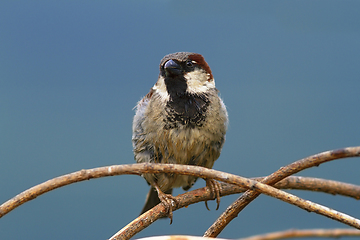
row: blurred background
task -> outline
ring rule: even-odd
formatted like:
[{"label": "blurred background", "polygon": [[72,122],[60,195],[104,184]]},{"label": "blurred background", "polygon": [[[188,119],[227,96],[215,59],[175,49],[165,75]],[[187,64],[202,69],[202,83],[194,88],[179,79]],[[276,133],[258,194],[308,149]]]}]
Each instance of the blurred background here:
[{"label": "blurred background", "polygon": [[[0,202],[2,203],[28,188],[52,178],[78,170],[110,165],[134,163],[131,143],[133,108],[157,80],[159,62],[165,54],[181,51],[201,52],[212,69],[216,84],[228,108],[230,123],[224,148],[213,168],[247,177],[263,176],[304,157],[328,150],[360,145],[360,78],[360,1],[102,1],[22,1],[0,2]],[[149,188],[144,179],[137,176],[117,176],[78,183],[55,190],[21,206],[0,219],[0,239],[107,239],[139,215]],[[236,238],[292,228],[338,228],[347,226],[326,218],[265,196],[260,196],[241,213],[221,234],[221,238]],[[157,221],[135,237],[171,234],[202,235],[228,205],[239,196],[222,197],[219,211],[215,211],[215,201],[209,202],[210,212],[201,202],[175,212],[172,226],[168,220]],[[325,178],[359,184],[360,158],[333,161],[300,173],[300,175]],[[299,191],[290,191],[299,196],[360,218],[359,201],[345,197]],[[194,188],[205,187],[205,181],[199,179]],[[178,188],[174,195],[184,192]]]}]

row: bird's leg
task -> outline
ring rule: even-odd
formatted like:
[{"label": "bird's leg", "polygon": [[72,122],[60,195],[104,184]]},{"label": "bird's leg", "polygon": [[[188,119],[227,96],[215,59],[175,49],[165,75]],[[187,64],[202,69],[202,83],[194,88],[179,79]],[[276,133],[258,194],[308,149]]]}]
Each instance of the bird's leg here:
[{"label": "bird's leg", "polygon": [[[212,194],[213,197],[216,198],[217,206],[216,210],[218,210],[220,203],[220,194],[221,186],[220,182],[217,181],[212,179],[206,179],[206,185],[209,189]],[[205,205],[208,210],[209,210],[207,203],[207,201],[205,201]]]},{"label": "bird's leg", "polygon": [[159,186],[155,183],[154,186],[158,194],[158,196],[161,202],[164,206],[164,207],[168,213],[168,217],[170,218],[170,224],[172,224],[172,220],[173,216],[172,210],[173,204],[178,205],[178,202],[175,197],[170,194],[166,194],[163,192],[162,191]]}]

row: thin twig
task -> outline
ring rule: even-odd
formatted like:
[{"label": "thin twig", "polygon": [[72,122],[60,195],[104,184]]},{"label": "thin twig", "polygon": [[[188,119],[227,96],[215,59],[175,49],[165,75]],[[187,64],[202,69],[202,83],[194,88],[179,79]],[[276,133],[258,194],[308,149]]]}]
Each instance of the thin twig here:
[{"label": "thin twig", "polygon": [[358,200],[360,199],[359,192],[360,189],[358,185],[350,184],[336,181],[317,178],[306,177],[296,176],[290,176],[273,185],[279,189],[290,189],[303,190],[320,192],[327,193],[335,195],[340,195],[354,198]]},{"label": "thin twig", "polygon": [[[318,166],[323,163],[337,159],[345,158],[350,157],[356,157],[360,156],[360,146],[356,147],[350,147],[336,150],[328,151],[311,156],[300,160],[280,169],[262,180],[261,182],[269,185],[273,185],[283,179],[300,171],[314,166]],[[250,202],[260,195],[260,192],[248,190],[239,198],[227,208],[205,233],[203,237],[217,237],[224,228],[236,217],[237,217],[241,210],[245,208]]]},{"label": "thin twig", "polygon": [[[340,195],[353,198],[359,201],[360,197],[360,186],[352,184],[331,180],[317,178],[298,176],[290,176],[273,185],[275,188],[282,189],[304,190],[309,191],[319,192],[326,193],[334,195]],[[231,184],[225,183],[221,183],[221,197],[238,193],[243,193],[248,189]],[[184,198],[191,199],[189,205],[195,203],[207,200],[214,200],[213,195],[209,192],[201,193],[206,195],[198,196],[194,197],[194,201],[192,201],[192,197],[185,194],[192,192],[187,192],[179,196],[186,196]],[[265,177],[258,177],[250,179],[254,180],[261,182]],[[182,202],[182,198],[178,200]],[[203,189],[206,191],[207,187]]]},{"label": "thin twig", "polygon": [[306,229],[302,230],[292,229],[290,230],[282,231],[264,234],[262,235],[258,235],[250,237],[238,239],[239,240],[270,240],[285,239],[289,238],[312,237],[327,237],[336,238],[348,236],[360,236],[360,231],[356,229]]}]

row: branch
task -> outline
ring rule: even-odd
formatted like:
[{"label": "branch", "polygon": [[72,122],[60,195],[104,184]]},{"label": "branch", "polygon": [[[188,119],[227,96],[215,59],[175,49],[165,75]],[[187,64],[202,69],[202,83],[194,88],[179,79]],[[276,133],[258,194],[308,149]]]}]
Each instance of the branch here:
[{"label": "branch", "polygon": [[[276,188],[306,190],[323,192],[333,194],[339,194],[357,199],[360,199],[360,186],[329,180],[314,178],[290,176],[275,185]],[[114,235],[112,239],[129,239],[150,225],[161,217],[166,217],[166,210],[162,204],[158,204],[157,206],[135,219]],[[176,196],[177,206],[173,206],[173,211],[202,201],[214,200],[214,197],[207,187],[202,188],[187,192]],[[221,183],[221,189],[220,196],[226,196],[232,194],[240,193],[246,191],[247,189],[236,185],[225,183]],[[262,177],[258,178],[253,178],[253,180],[260,181],[264,178]]]},{"label": "branch", "polygon": [[336,195],[336,194],[340,195],[354,198],[358,200],[360,199],[359,193],[360,186],[341,182],[336,181],[317,178],[306,177],[296,176],[290,176],[273,185],[279,189],[289,189],[304,190],[320,192]]},{"label": "branch", "polygon": [[360,231],[356,229],[314,229],[300,230],[292,229],[290,230],[282,231],[253,236],[252,237],[242,238],[238,240],[272,240],[290,238],[311,237],[328,237],[337,238],[347,236],[360,236]]},{"label": "branch", "polygon": [[[108,171],[116,166],[95,169],[83,170],[52,179],[29,189],[11,199],[0,206],[0,218],[12,210],[26,202],[31,200],[51,190],[74,183],[95,178],[116,175],[129,174],[132,165],[118,165],[116,173],[115,170]],[[322,179],[296,176],[291,176],[281,181],[274,186],[277,188],[306,190],[323,192],[333,194],[339,194],[357,199],[360,199],[360,186],[334,181]],[[127,237],[123,236],[125,239],[133,236],[148,226],[159,218],[166,215],[163,205],[159,204],[157,207],[133,221],[121,230]],[[202,188],[187,192],[176,197],[177,201],[180,204],[173,209],[175,210],[196,203],[203,201],[213,200],[214,198],[208,188]],[[225,183],[221,183],[221,196],[239,193],[246,191],[246,188],[241,187],[231,184]],[[130,174],[135,174],[139,175],[147,170],[142,170],[138,172],[134,171]],[[263,177],[253,178],[253,180],[262,181]],[[144,222],[145,218],[149,221]]]},{"label": "branch", "polygon": [[[31,188],[11,199],[0,206],[0,218],[12,210],[26,202],[33,199],[42,194],[55,189],[69,184],[94,178],[104,177],[116,175],[130,174],[139,175],[143,173],[159,173],[164,172],[180,174],[188,174],[204,178],[211,178],[231,183],[231,179],[226,177],[226,173],[199,167],[191,166],[164,164],[133,164],[131,165],[117,165],[86,170],[83,170],[62,176],[48,181]],[[334,194],[340,194],[345,195],[359,199],[359,186],[331,181],[323,182],[326,180],[297,177],[298,178],[291,177],[279,183],[277,187],[283,187],[297,189],[296,185],[300,185],[300,189],[309,189],[315,191],[322,191]],[[184,202],[185,206],[195,202],[213,199],[206,188],[202,188],[191,192],[183,198],[188,200],[188,203]],[[222,195],[225,195],[241,191],[249,187],[255,189],[260,186],[260,191],[262,185],[256,185],[256,182],[243,178],[239,177],[243,183],[239,188],[235,189],[234,185],[223,185]],[[354,151],[359,148],[349,148],[332,152],[338,157],[354,157],[360,154]],[[160,204],[160,212],[164,210]],[[336,191],[331,189],[336,186]],[[166,216],[165,212],[162,216]],[[269,191],[267,194],[271,194]]]},{"label": "branch", "polygon": [[[353,198],[359,201],[360,197],[360,186],[352,184],[336,181],[318,178],[307,177],[297,176],[290,176],[273,185],[276,189],[284,189],[303,190],[326,193],[334,195],[340,195]],[[201,193],[191,193],[197,190],[190,191],[180,195],[178,201],[180,202],[186,199],[190,200],[189,205],[204,201],[215,200],[210,191],[208,191],[206,187],[198,189],[200,191],[202,191],[201,196],[197,196]],[[225,183],[221,183],[221,191],[220,193],[221,197],[234,194],[243,193],[248,189],[231,184]],[[262,181],[265,177],[259,177],[250,179],[257,181]]]},{"label": "branch", "polygon": [[[283,179],[300,171],[311,167],[318,166],[323,163],[337,159],[345,158],[350,157],[356,157],[360,156],[360,146],[356,147],[350,147],[336,150],[328,151],[311,156],[300,160],[280,169],[262,180],[262,183],[267,184],[271,186]],[[236,217],[237,217],[241,210],[245,208],[250,202],[260,195],[260,191],[252,191],[253,189],[247,191],[239,198],[227,208],[225,212],[217,219],[209,229],[205,232],[204,237],[217,237],[224,228]]]},{"label": "branch", "polygon": [[[320,192],[336,195],[336,194],[353,198],[360,199],[360,186],[341,182],[317,178],[294,176],[290,176],[274,185],[277,189],[287,189],[304,190]],[[86,173],[86,171],[92,171],[93,169],[88,170],[83,170],[55,178],[33,187],[19,194],[11,199],[0,205],[0,218],[21,205],[38,197],[45,193],[67,185],[86,180],[89,180],[95,178],[93,174]],[[176,197],[177,201],[180,203],[178,208],[174,208],[174,210],[181,208],[180,206],[186,206],[204,201],[214,200],[212,194],[207,187],[202,188],[186,192]],[[236,185],[225,183],[221,183],[221,197],[224,196],[245,192],[247,189]],[[257,181],[261,181],[265,177],[251,178]],[[152,214],[152,221],[158,220]],[[107,177],[104,173],[103,175],[98,177]],[[119,167],[124,166],[129,166],[127,165],[119,165]],[[118,175],[126,174],[124,173],[119,173]]]},{"label": "branch", "polygon": [[[180,170],[180,174],[193,175],[203,178],[208,178],[226,182],[229,183],[233,183],[243,187],[250,188],[289,203],[311,212],[315,212],[354,227],[360,229],[360,220],[357,219],[350,216],[309,201],[300,198],[256,181],[231,174],[224,173],[210,169],[204,168],[199,168],[200,172],[195,173],[187,170],[198,168],[198,167],[167,164],[155,164],[162,167],[164,165],[163,172],[168,173],[174,173],[174,171],[168,171],[172,168],[166,169],[165,165],[172,166]],[[167,213],[161,204],[159,204],[133,221],[110,238],[111,240],[120,239],[128,239],[132,237],[129,233],[134,231],[134,226],[138,226],[142,228],[139,231],[143,229],[142,227],[151,224],[150,216],[153,215],[157,218],[161,217],[165,217]]]}]

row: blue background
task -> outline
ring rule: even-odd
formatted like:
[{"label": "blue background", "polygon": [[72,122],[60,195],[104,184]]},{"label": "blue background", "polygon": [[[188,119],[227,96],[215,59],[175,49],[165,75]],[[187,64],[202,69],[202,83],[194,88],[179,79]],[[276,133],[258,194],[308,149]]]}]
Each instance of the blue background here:
[{"label": "blue background", "polygon": [[[267,175],[285,165],[304,157],[331,149],[360,145],[360,95],[360,1],[134,1],[1,1],[0,10],[0,202],[4,202],[24,190],[54,177],[82,169],[118,164],[133,163],[131,128],[134,106],[149,90],[157,79],[159,62],[165,54],[180,51],[200,52],[211,66],[218,88],[227,106],[230,118],[227,140],[215,169],[248,177]],[[136,176],[117,176],[78,183],[53,191],[27,203],[0,219],[0,239],[107,239],[137,216],[143,205],[148,186],[143,178]],[[223,232],[220,237],[235,238],[290,228],[330,228],[346,226],[337,222],[297,208],[266,196],[261,196],[246,208]],[[157,221],[135,237],[170,234],[202,235],[217,217],[237,196],[222,197],[220,209],[215,211],[216,203],[210,202],[211,212],[207,211],[203,203],[193,205],[174,213],[174,222],[170,226],[168,220]],[[300,175],[326,178],[359,184],[359,157],[331,162],[300,173]],[[302,197],[360,218],[359,201],[345,197],[299,191],[290,191]],[[206,182],[199,180],[194,188],[204,187]],[[174,194],[183,193],[179,188]]]}]

